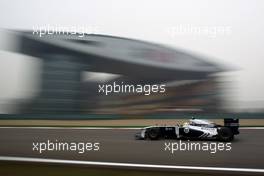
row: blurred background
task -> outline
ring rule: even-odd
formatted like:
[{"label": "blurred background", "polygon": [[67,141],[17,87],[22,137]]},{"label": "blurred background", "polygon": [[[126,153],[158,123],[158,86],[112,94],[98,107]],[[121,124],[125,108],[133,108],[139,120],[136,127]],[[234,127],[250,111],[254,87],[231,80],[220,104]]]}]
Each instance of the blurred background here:
[{"label": "blurred background", "polygon": [[[0,7],[0,39],[0,114],[110,114],[133,115],[156,114],[180,114],[184,112],[227,113],[242,112],[251,112],[258,113],[264,111],[264,96],[262,92],[264,85],[262,68],[264,51],[261,47],[264,39],[263,31],[264,25],[262,21],[264,2],[260,1],[211,1],[207,0],[197,1],[193,0],[181,1],[133,1],[127,2],[119,0],[109,1],[76,1],[72,2],[58,1],[29,1],[26,6],[22,1],[11,2],[3,0]],[[98,94],[98,84],[110,84],[114,82],[129,84],[166,84],[166,92],[162,94],[155,93],[147,97],[141,94],[129,93],[116,94],[107,96]],[[71,35],[65,34],[47,35],[43,37],[31,34],[36,29],[48,30],[47,27],[64,29],[76,33]],[[89,35],[80,37],[84,33]]]}]

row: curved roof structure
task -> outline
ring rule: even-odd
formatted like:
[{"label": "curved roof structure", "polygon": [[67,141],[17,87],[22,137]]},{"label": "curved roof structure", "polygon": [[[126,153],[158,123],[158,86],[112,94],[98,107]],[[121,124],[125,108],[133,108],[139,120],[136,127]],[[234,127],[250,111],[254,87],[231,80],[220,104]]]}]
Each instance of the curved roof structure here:
[{"label": "curved roof structure", "polygon": [[50,35],[42,35],[41,37],[33,32],[14,32],[21,40],[21,52],[25,54],[32,55],[40,57],[46,54],[62,54],[73,55],[77,57],[86,59],[89,66],[90,64],[89,70],[100,72],[107,72],[116,74],[120,74],[138,77],[153,77],[163,79],[183,80],[190,79],[202,79],[209,74],[224,71],[224,68],[211,62],[204,58],[169,47],[161,45],[143,41],[124,38],[102,35],[85,35],[81,37],[77,35],[54,34]]}]

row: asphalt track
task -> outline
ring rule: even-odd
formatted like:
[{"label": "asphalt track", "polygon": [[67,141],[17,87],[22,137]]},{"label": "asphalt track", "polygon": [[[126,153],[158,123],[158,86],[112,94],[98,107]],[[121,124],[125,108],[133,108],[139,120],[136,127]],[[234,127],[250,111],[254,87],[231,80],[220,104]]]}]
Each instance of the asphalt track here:
[{"label": "asphalt track", "polygon": [[[167,151],[164,151],[165,146],[164,142],[180,142],[176,140],[143,141],[134,139],[134,134],[139,130],[131,129],[46,129],[0,128],[0,156],[30,157],[75,160],[109,162],[131,163],[146,164],[176,165],[179,166],[189,166],[237,168],[247,168],[264,169],[264,139],[264,129],[240,129],[241,134],[232,142],[232,147],[231,151],[218,151],[214,154],[212,154],[208,151],[175,151],[173,155]],[[57,140],[61,142],[100,142],[100,151],[87,151],[84,153],[80,154],[75,151],[46,151],[40,154],[39,152],[33,150],[33,142],[45,142],[48,140],[53,141]],[[206,141],[210,143],[215,141]],[[200,141],[192,141],[196,143]],[[199,143],[205,142],[204,140]]]}]

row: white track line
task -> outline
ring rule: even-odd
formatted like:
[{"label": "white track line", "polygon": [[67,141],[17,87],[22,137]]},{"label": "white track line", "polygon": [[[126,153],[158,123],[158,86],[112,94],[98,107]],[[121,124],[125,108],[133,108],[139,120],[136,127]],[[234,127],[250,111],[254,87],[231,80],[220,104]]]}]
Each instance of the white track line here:
[{"label": "white track line", "polygon": [[148,168],[165,169],[186,170],[198,170],[213,171],[217,171],[238,172],[249,172],[260,173],[264,173],[264,169],[241,168],[234,168],[214,167],[204,167],[188,166],[184,166],[164,165],[144,164],[125,163],[109,162],[102,162],[90,161],[70,160],[55,159],[39,158],[19,157],[0,156],[0,160],[5,161],[35,162],[43,163],[47,163],[68,164],[85,165],[106,166],[122,167],[143,168]]},{"label": "white track line", "polygon": [[[0,129],[62,129],[85,130],[103,130],[115,129],[128,130],[138,130],[144,128],[134,127],[47,127],[49,126],[43,127],[36,127],[38,126],[31,127],[15,126],[3,126],[5,127],[0,127]],[[238,128],[244,130],[264,130],[264,127],[242,127]]]},{"label": "white track line", "polygon": [[241,127],[238,129],[244,129],[249,130],[253,129],[254,131],[254,129],[259,130],[263,130],[264,128],[264,127]]}]

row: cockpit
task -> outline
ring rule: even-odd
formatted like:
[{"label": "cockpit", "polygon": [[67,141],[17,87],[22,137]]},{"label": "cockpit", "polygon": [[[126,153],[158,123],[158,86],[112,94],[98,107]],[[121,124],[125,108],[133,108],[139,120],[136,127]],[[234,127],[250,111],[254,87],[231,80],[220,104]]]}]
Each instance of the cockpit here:
[{"label": "cockpit", "polygon": [[212,122],[207,120],[195,119],[191,119],[190,121],[189,119],[188,125],[192,126],[196,126],[203,127],[212,128],[216,126],[216,124]]}]

